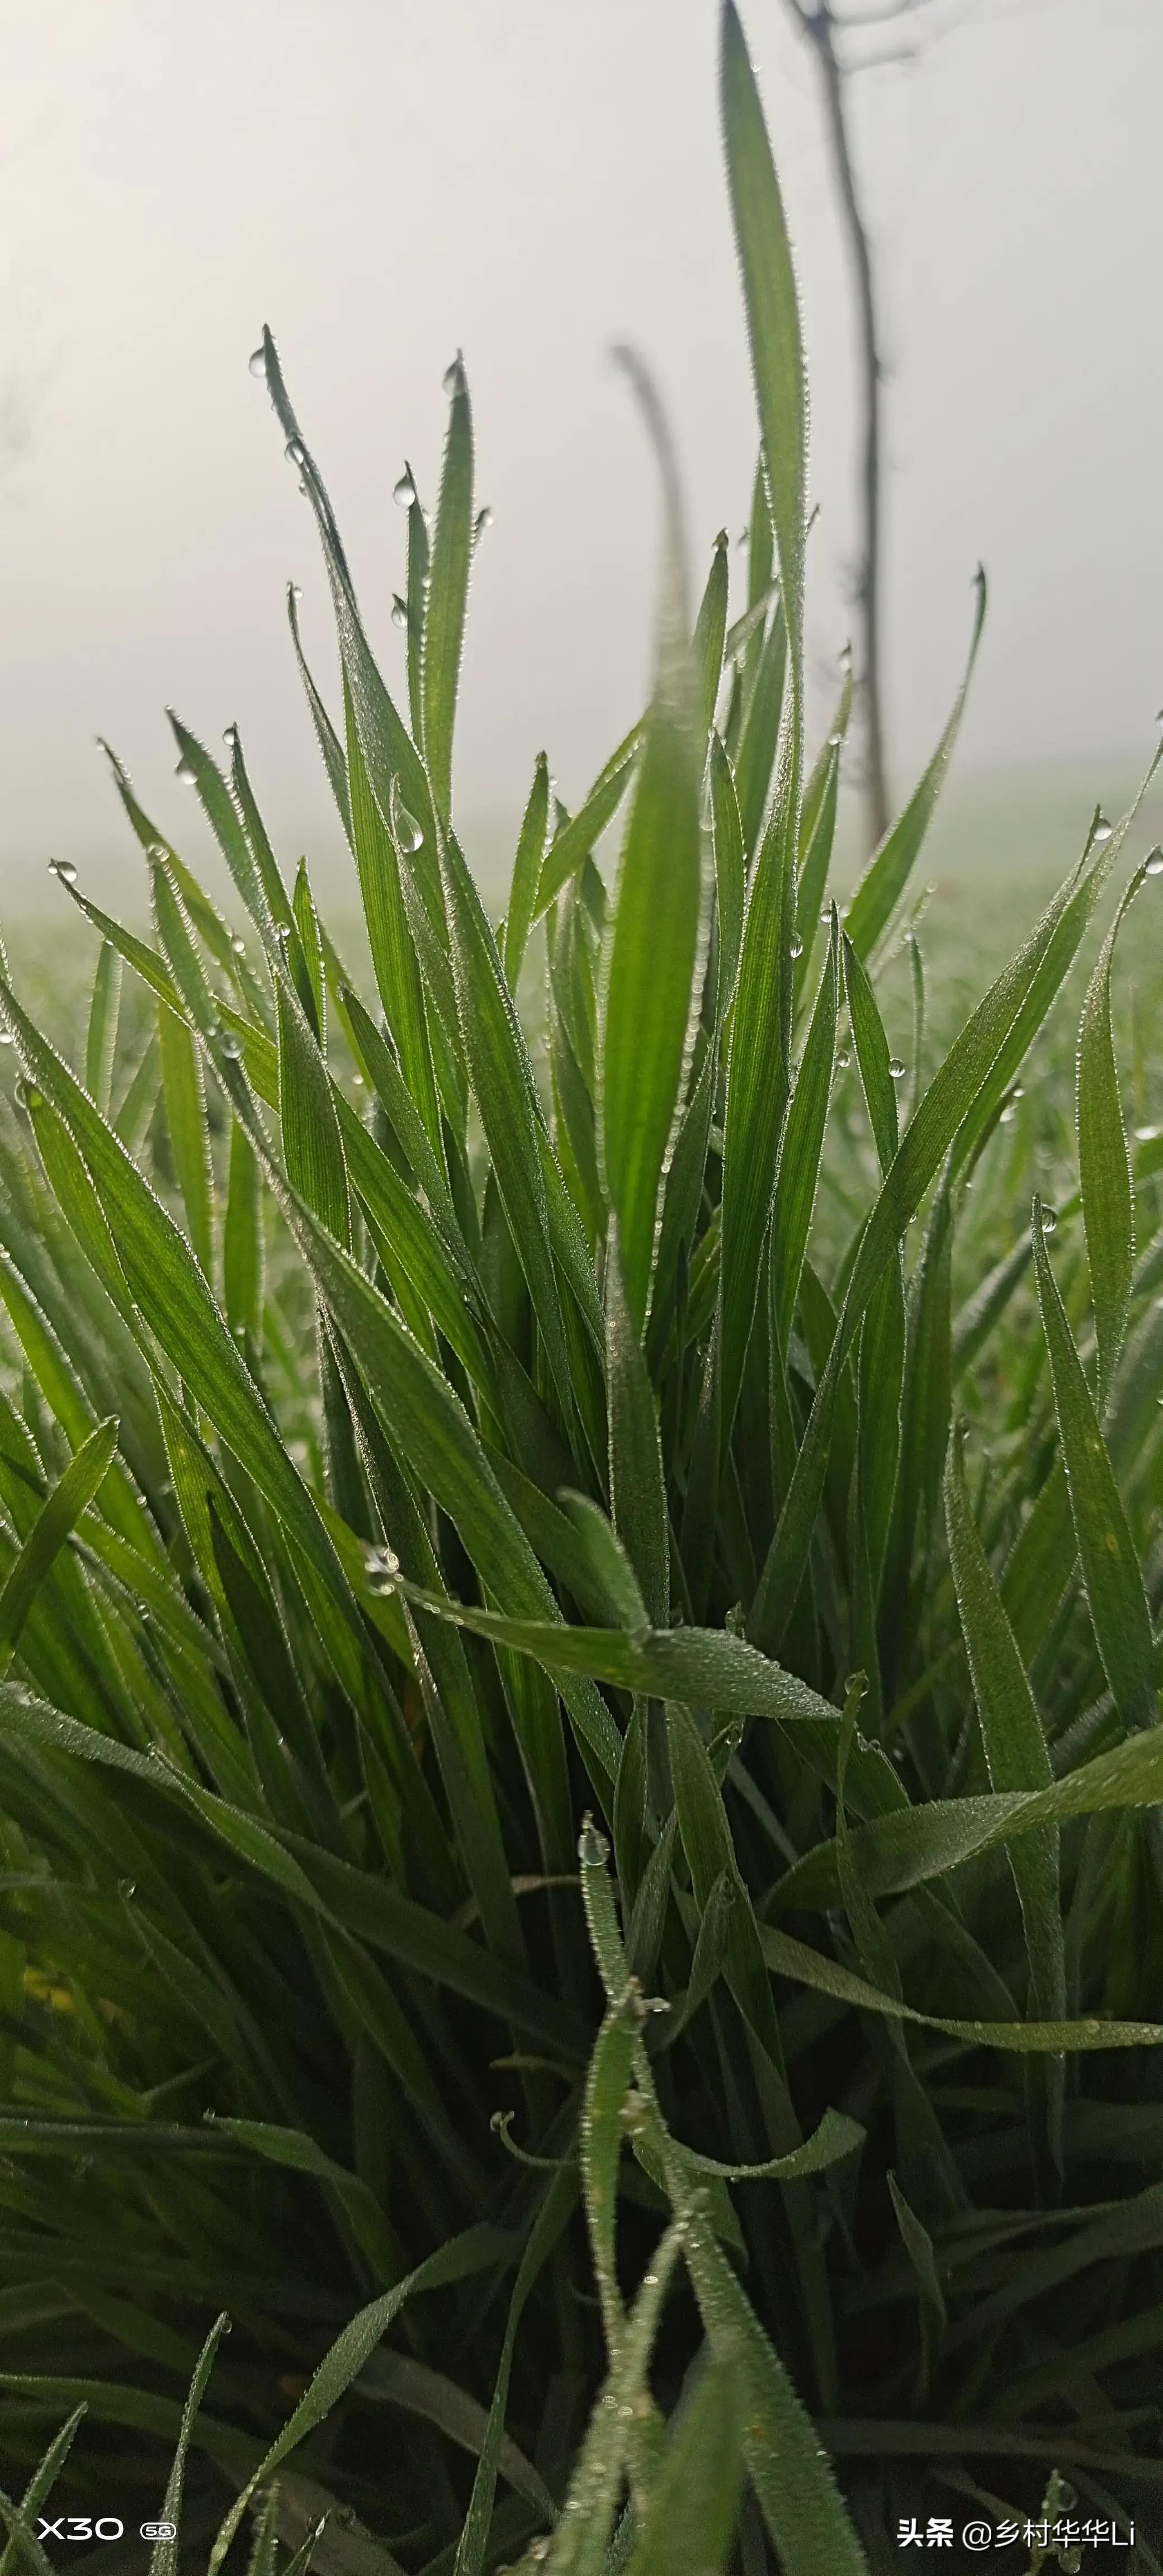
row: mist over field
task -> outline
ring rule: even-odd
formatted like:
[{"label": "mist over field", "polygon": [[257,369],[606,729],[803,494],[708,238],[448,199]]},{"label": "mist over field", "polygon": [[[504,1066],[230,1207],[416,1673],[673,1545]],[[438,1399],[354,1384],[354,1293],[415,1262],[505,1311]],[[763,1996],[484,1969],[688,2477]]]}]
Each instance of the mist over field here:
[{"label": "mist over field", "polygon": [[[287,577],[302,581],[306,648],[333,684],[330,616],[314,533],[249,354],[266,319],[277,335],[293,395],[336,502],[373,639],[393,680],[403,664],[389,604],[403,577],[404,522],[389,498],[406,453],[435,501],[448,359],[463,344],[474,401],[481,495],[496,511],[474,573],[457,755],[458,818],[483,882],[500,881],[539,748],[574,805],[646,695],[656,530],[653,469],[608,348],[633,339],[655,367],[677,431],[698,580],[725,509],[736,536],[746,520],[755,435],[712,96],[715,13],[708,0],[604,0],[547,13],[531,0],[339,1],[324,14],[304,0],[206,0],[196,37],[177,6],[51,12],[14,0],[0,30],[9,147],[0,179],[0,551],[5,589],[0,688],[5,916],[42,910],[50,852],[81,865],[94,894],[140,902],[139,873],[92,737],[110,735],[151,809],[182,831],[165,700],[212,745],[235,716],[284,857],[307,851],[329,897],[340,844],[294,671],[282,604]],[[1156,301],[1155,123],[1163,62],[1163,21],[1152,0],[983,0],[914,62],[867,73],[859,89],[858,146],[883,290],[889,352],[888,707],[894,788],[905,793],[941,726],[964,658],[975,561],[986,560],[993,597],[943,843],[961,848],[976,815],[975,864],[1056,865],[1094,797],[1114,798],[1149,745],[1163,678],[1158,600],[1163,507],[1155,454],[1163,358],[1148,320]],[[854,535],[852,300],[832,203],[813,68],[774,0],[751,15],[799,259],[813,391],[809,681],[821,717],[851,613],[844,594]]]}]

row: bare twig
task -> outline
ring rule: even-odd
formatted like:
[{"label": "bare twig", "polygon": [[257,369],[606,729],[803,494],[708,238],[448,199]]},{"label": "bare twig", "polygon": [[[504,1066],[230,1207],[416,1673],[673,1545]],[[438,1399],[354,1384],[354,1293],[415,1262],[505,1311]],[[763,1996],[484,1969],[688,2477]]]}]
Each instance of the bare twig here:
[{"label": "bare twig", "polygon": [[[857,183],[850,123],[849,85],[856,72],[880,63],[908,60],[951,25],[933,17],[943,0],[872,0],[872,6],[839,8],[833,0],[783,0],[798,33],[811,45],[820,70],[832,171],[856,289],[862,412],[860,478],[860,551],[853,589],[858,621],[859,679],[864,721],[867,828],[870,845],[875,846],[888,828],[889,808],[882,685],[882,387],[885,375],[870,238]],[[898,29],[900,42],[879,48],[872,56],[850,57],[846,40],[873,29]]]}]

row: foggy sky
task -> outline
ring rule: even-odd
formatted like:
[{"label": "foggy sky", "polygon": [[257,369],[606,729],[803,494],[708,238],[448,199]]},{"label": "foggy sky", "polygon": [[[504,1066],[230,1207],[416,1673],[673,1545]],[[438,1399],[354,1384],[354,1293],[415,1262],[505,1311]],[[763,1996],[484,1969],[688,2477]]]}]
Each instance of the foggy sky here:
[{"label": "foggy sky", "polygon": [[[631,339],[658,373],[683,461],[698,582],[719,524],[744,525],[756,433],[717,127],[715,0],[198,0],[8,0],[0,22],[0,575],[0,874],[9,911],[39,900],[49,853],[74,859],[99,893],[125,840],[93,735],[111,737],[156,816],[196,857],[203,844],[174,769],[164,701],[214,745],[234,717],[285,859],[335,851],[338,835],[293,669],[282,598],[289,575],[302,581],[304,642],[333,697],[335,660],[313,526],[247,354],[270,322],[298,411],[333,495],[366,617],[394,685],[402,663],[389,600],[403,578],[404,521],[389,497],[405,455],[435,500],[448,359],[463,344],[477,423],[479,497],[496,513],[476,561],[458,738],[457,811],[470,838],[521,806],[541,746],[571,803],[638,711],[646,682],[657,523],[650,463],[609,345]],[[860,93],[861,170],[881,261],[890,359],[890,706],[893,779],[903,789],[940,726],[960,671],[979,556],[991,574],[992,610],[963,744],[968,762],[1104,758],[1149,746],[1162,693],[1158,115],[1163,82],[1163,14],[1156,0],[986,0],[916,67],[868,74]],[[852,480],[851,292],[829,197],[815,80],[776,0],[744,5],[796,241],[812,379],[813,570],[808,643],[820,687],[847,630]]]}]

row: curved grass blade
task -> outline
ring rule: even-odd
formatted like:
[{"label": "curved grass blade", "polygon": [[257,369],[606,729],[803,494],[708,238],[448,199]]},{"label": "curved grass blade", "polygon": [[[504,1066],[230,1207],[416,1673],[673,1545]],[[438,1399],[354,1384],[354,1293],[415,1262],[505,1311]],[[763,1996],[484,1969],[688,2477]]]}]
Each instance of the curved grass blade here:
[{"label": "curved grass blade", "polygon": [[787,668],[788,643],[782,601],[778,601],[764,643],[747,709],[735,772],[744,848],[750,859],[755,854],[762,830],[779,738]]},{"label": "curved grass blade", "polygon": [[726,0],[721,19],[721,105],[731,204],[747,314],[756,396],[763,442],[795,690],[801,664],[807,422],[806,388],[799,304],[782,201],[756,83],[734,0]]},{"label": "curved grass blade", "polygon": [[981,567],[975,577],[976,601],[967,666],[950,716],[932,759],[903,813],[885,837],[851,898],[846,915],[846,933],[862,963],[868,959],[885,933],[903,895],[930,824],[952,756],[980,642],[987,604],[987,584]]},{"label": "curved grass blade", "polygon": [[1163,2025],[1091,2017],[1047,2023],[963,2019],[921,2012],[800,1941],[769,1926],[760,1925],[759,1935],[765,1960],[771,1972],[844,2004],[964,2041],[969,2047],[994,2047],[1006,2053],[1029,2056],[1086,2053],[1163,2045]]},{"label": "curved grass blade", "polygon": [[819,1381],[792,1480],[749,1615],[748,1632],[754,1641],[774,1647],[779,1642],[797,1594],[827,1469],[831,1426],[842,1373],[856,1330],[879,1278],[951,1145],[972,1138],[979,1132],[980,1104],[990,1095],[1003,1066],[1007,1085],[1048,1011],[1079,944],[1105,876],[1105,853],[1083,877],[1067,879],[1012,962],[1001,972],[952,1045],[918,1107],[899,1146],[859,1240],[828,1362]]},{"label": "curved grass blade", "polygon": [[1156,1726],[1160,1714],[1151,1615],[1131,1530],[1108,1456],[1102,1430],[1049,1261],[1042,1204],[1036,1198],[1033,1215],[1034,1259],[1043,1324],[1050,1358],[1056,1412],[1080,1563],[1097,1646],[1122,1722],[1127,1729]]},{"label": "curved grass blade", "polygon": [[451,408],[429,575],[423,658],[424,752],[436,800],[446,820],[451,818],[453,728],[465,622],[473,527],[473,447],[471,410],[463,362],[458,354],[451,370]]},{"label": "curved grass blade", "polygon": [[629,2565],[629,2576],[667,2576],[679,2564],[693,2576],[720,2576],[733,2535],[742,2470],[741,2442],[744,2393],[739,2374],[731,2363],[715,2360],[700,2372],[693,2392],[671,2420],[667,2442]]},{"label": "curved grass blade", "polygon": [[713,723],[723,666],[729,579],[727,531],[721,530],[716,539],[711,568],[696,619],[693,640],[693,657],[697,680],[700,738],[705,741]]},{"label": "curved grass blade", "polygon": [[422,891],[435,927],[439,927],[439,887],[434,865],[435,823],[430,786],[424,763],[388,692],[371,653],[356,602],[352,578],[326,488],[304,440],[288,396],[273,338],[264,328],[263,345],[266,384],[293,464],[298,468],[315,516],[331,588],[344,671],[368,777],[381,818],[389,814],[393,779],[398,779],[405,807],[418,819],[428,856]]},{"label": "curved grass blade", "polygon": [[669,1609],[669,1530],[662,1454],[655,1401],[643,1350],[631,1315],[622,1269],[617,1219],[611,1221],[606,1263],[606,1365],[609,1431],[610,1494],[612,1522],[637,1574],[648,1619],[655,1627],[665,1627]]},{"label": "curved grass blade", "polygon": [[1127,886],[1088,986],[1081,1017],[1077,1059],[1076,1109],[1081,1195],[1097,1338],[1099,1403],[1109,1388],[1127,1326],[1134,1264],[1134,1207],[1131,1169],[1122,1114],[1112,1026],[1111,973],[1116,942],[1129,905],[1146,877],[1142,867]]},{"label": "curved grass blade", "polygon": [[[21,2501],[19,2511],[26,2525],[30,2524],[48,2498],[59,2471],[64,2466],[87,2409],[83,2400],[62,2426],[33,2472]],[[14,2530],[0,2555],[0,2576],[17,2576],[23,2555],[18,2534]]]},{"label": "curved grass blade", "polygon": [[244,2486],[222,2522],[210,2553],[207,2576],[217,2576],[252,2498],[315,2427],[323,2422],[369,2359],[410,2297],[428,2289],[443,2287],[496,2264],[505,2251],[505,2242],[493,2228],[475,2226],[447,2243],[382,2296],[365,2307],[344,2330],[316,2370],[308,2388],[284,2428]]},{"label": "curved grass blade", "polygon": [[197,2415],[221,2338],[229,2329],[229,2319],[222,2313],[212,2328],[199,2357],[182,2414],[181,2426],[164,2497],[160,2519],[173,2527],[173,2537],[168,2534],[156,2540],[151,2554],[149,2576],[179,2576],[180,2525],[187,2458]]},{"label": "curved grass blade", "polygon": [[[1046,1790],[1053,1785],[1053,1772],[1041,1718],[969,1506],[961,1433],[951,1443],[945,1478],[945,1507],[951,1562],[991,1786],[996,1793]],[[1065,1948],[1062,1921],[1058,1830],[1048,1823],[1007,1847],[1021,1910],[1030,1969],[1029,1998],[1031,2016],[1047,2022],[1064,2019],[1067,2008]],[[1048,2071],[1041,2108],[1050,2163],[1060,2176],[1063,2170],[1064,2067]]]},{"label": "curved grass blade", "polygon": [[78,1448],[69,1465],[45,1501],[0,1591],[0,1674],[16,1649],[24,1622],[59,1553],[99,1489],[112,1462],[118,1440],[119,1422],[114,1417],[96,1427]]},{"label": "curved grass blade", "polygon": [[481,1118],[497,1184],[567,1420],[573,1415],[573,1386],[550,1233],[550,1216],[541,1146],[543,1123],[528,1053],[489,922],[455,839],[450,836],[440,851],[457,1003],[466,1066]]},{"label": "curved grass blade", "polygon": [[[869,1896],[901,1893],[1045,1825],[1058,1825],[1078,1816],[1154,1807],[1163,1802],[1163,1734],[1156,1728],[1130,1736],[1112,1750],[1055,1779],[1051,1787],[1038,1791],[967,1795],[884,1812],[852,1835],[852,1852]],[[835,1844],[823,1842],[791,1867],[772,1893],[772,1907],[782,1912],[793,1906],[828,1907],[834,1904],[839,1883]],[[1108,2026],[1095,2021],[1094,2033]]]},{"label": "curved grass blade", "polygon": [[552,1674],[582,1673],[624,1689],[705,1708],[721,1715],[769,1717],[783,1722],[820,1721],[833,1733],[838,1733],[839,1713],[798,1677],[761,1655],[728,1630],[686,1627],[628,1632],[509,1617],[425,1594],[416,1596],[400,1578],[393,1578],[406,1597],[419,1597],[423,1606],[469,1630],[533,1656]]},{"label": "curved grass blade", "polygon": [[714,849],[718,938],[718,1019],[722,1025],[734,993],[742,938],[746,885],[746,868],[742,830],[732,769],[719,733],[712,733],[709,768]]},{"label": "curved grass blade", "polygon": [[257,1348],[261,1329],[264,1265],[262,1173],[242,1125],[232,1120],[231,1129],[226,1209],[223,1227],[223,1297],[228,1326],[236,1339],[248,1336]]},{"label": "curved grass blade", "polygon": [[435,1148],[439,1151],[440,1121],[422,979],[401,881],[401,866],[397,843],[384,818],[393,819],[391,795],[381,807],[366,766],[354,692],[345,674],[344,692],[351,815],[357,870],[380,1002],[414,1103]]},{"label": "curved grass blade", "polygon": [[103,1115],[108,1112],[117,1041],[118,1011],[121,982],[121,958],[111,942],[103,939],[94,982],[86,1039],[85,1085]]},{"label": "curved grass blade", "polygon": [[565,821],[555,833],[544,856],[535,904],[534,919],[540,918],[570,879],[582,866],[618,809],[629,786],[642,748],[645,724],[640,720],[617,748],[593,784],[577,814]]},{"label": "curved grass blade", "polygon": [[287,583],[287,612],[297,662],[328,777],[349,847],[354,849],[354,845],[346,760],[341,742],[315,683],[303,653],[299,627],[297,586],[293,583]]},{"label": "curved grass blade", "polygon": [[458,2542],[452,2576],[482,2576],[488,2544],[497,2473],[504,2456],[504,2427],[517,2334],[531,2292],[573,2213],[578,2197],[578,2175],[572,2165],[560,2170],[550,2183],[525,2247],[511,2300],[493,2400],[466,2516]]},{"label": "curved grass blade", "polygon": [[827,961],[789,1107],[777,1170],[773,1212],[773,1250],[776,1315],[781,1351],[786,1351],[815,1204],[832,1081],[839,997],[839,922],[833,906]]},{"label": "curved grass blade", "polygon": [[700,755],[684,606],[685,568],[680,496],[670,444],[653,389],[635,361],[630,369],[656,452],[664,494],[665,528],[656,688],[620,864],[603,1014],[600,1079],[602,1163],[610,1201],[618,1216],[622,1262],[630,1312],[639,1333],[644,1327],[649,1300],[660,1182],[679,1094],[687,1041],[701,904]]},{"label": "curved grass blade", "polygon": [[504,967],[511,989],[515,992],[536,907],[544,856],[549,803],[549,769],[544,751],[538,755],[532,787],[520,829],[504,935]]},{"label": "curved grass blade", "polygon": [[350,1243],[350,1215],[347,1172],[332,1083],[299,1001],[280,977],[276,986],[279,1056],[279,1108],[287,1175],[291,1185],[341,1243]]},{"label": "curved grass blade", "polygon": [[426,519],[409,465],[405,459],[405,474],[415,496],[409,505],[407,520],[407,591],[405,604],[407,623],[407,671],[409,708],[413,737],[418,749],[424,751],[424,661],[431,553]]},{"label": "curved grass blade", "polygon": [[181,1192],[190,1242],[205,1276],[212,1275],[213,1244],[209,1142],[200,1061],[185,1019],[177,1017],[165,1004],[159,1004],[157,1016],[159,1050],[168,1129],[174,1168]]}]

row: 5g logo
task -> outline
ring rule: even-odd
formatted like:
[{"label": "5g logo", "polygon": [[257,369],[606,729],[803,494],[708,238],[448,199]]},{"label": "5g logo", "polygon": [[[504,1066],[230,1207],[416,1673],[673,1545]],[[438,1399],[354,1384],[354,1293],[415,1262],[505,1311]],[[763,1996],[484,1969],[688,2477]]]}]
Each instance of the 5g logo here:
[{"label": "5g logo", "polygon": [[[94,2519],[89,2516],[63,2516],[55,2520],[39,2519],[37,2537],[41,2544],[49,2539],[76,2542],[92,2540],[105,2541],[120,2539],[124,2534],[124,2522],[116,2516],[104,2516]],[[168,2524],[142,2526],[145,2536],[175,2536],[176,2526]]]}]

